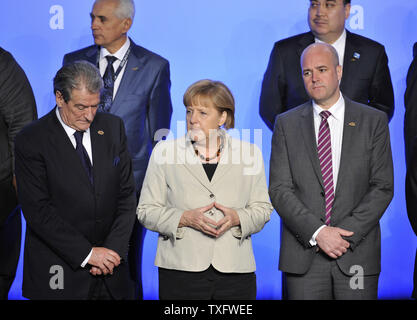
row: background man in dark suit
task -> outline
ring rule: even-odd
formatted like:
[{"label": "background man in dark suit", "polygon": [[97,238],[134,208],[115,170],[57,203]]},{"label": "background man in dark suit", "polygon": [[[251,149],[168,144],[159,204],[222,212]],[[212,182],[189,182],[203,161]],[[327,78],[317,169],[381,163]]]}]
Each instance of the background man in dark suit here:
[{"label": "background man in dark suit", "polygon": [[270,168],[270,192],[271,202],[283,221],[279,268],[284,272],[289,299],[376,299],[380,269],[380,230],[379,221],[393,197],[393,170],[387,117],[383,112],[352,101],[340,93],[339,84],[342,73],[336,50],[329,44],[312,44],[304,50],[301,59],[302,75],[306,89],[312,100],[277,117],[273,135]]},{"label": "background man in dark suit", "polygon": [[136,201],[131,159],[128,152],[124,125],[120,118],[104,113],[96,113],[100,100],[102,81],[98,70],[90,63],[83,61],[61,67],[54,79],[54,90],[57,107],[41,119],[27,126],[17,135],[15,144],[17,185],[19,198],[27,224],[23,278],[23,296],[33,299],[129,299],[134,297],[127,263],[128,242],[134,222]]},{"label": "background man in dark suit", "polygon": [[391,120],[394,110],[394,99],[390,73],[388,67],[388,59],[383,46],[376,42],[369,39],[350,32],[345,29],[345,20],[349,17],[351,5],[349,0],[310,0],[310,7],[308,13],[308,20],[311,31],[276,42],[270,56],[269,63],[263,79],[259,110],[261,116],[267,126],[272,130],[277,115],[285,111],[295,107],[309,100],[308,95],[304,87],[299,62],[302,51],[309,45],[315,42],[324,42],[330,44],[336,48],[343,71],[340,87],[344,95],[357,102],[369,105],[385,112]]},{"label": "background man in dark suit", "polygon": [[[416,139],[417,135],[417,43],[415,43],[413,49],[413,54],[414,58],[409,68],[407,76],[407,88],[404,96],[405,108],[406,108],[405,115],[404,126],[405,146],[407,166],[406,185],[406,199],[408,216],[412,227],[417,236],[417,151]],[[414,289],[412,295],[413,299],[417,299],[417,251],[416,256],[414,275]]]},{"label": "background man in dark suit", "polygon": [[[155,143],[154,138],[156,132],[163,127],[169,129],[172,111],[170,92],[170,74],[168,61],[156,54],[135,44],[127,35],[134,18],[135,9],[133,0],[96,0],[91,13],[91,27],[94,39],[95,45],[67,54],[64,58],[63,65],[78,60],[86,60],[98,66],[105,83],[105,89],[101,110],[114,114],[123,119],[127,133],[128,149],[132,157],[134,174],[138,200],[152,148]],[[142,298],[141,269],[142,243],[145,232],[141,225],[136,221],[130,244],[129,261],[132,276],[136,283],[137,298]],[[116,58],[112,68],[108,61],[112,55]]]},{"label": "background man in dark suit", "polygon": [[16,189],[16,183],[14,175],[14,139],[17,133],[28,123],[37,118],[37,114],[36,105],[31,86],[24,72],[10,53],[0,47],[0,262],[0,299],[7,299],[9,291],[14,279],[19,258],[21,238],[21,220],[20,207],[16,208],[17,204]]}]

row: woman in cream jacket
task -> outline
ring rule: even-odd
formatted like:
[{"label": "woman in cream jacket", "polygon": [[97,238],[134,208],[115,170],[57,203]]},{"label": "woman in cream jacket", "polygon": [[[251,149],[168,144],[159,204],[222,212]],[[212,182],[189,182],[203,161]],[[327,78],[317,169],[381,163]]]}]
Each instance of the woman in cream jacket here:
[{"label": "woman in cream jacket", "polygon": [[159,267],[159,299],[256,299],[256,292],[255,262],[252,248],[251,235],[260,231],[268,220],[273,209],[269,199],[261,150],[254,145],[231,137],[222,128],[234,128],[234,99],[229,89],[221,81],[201,80],[190,86],[184,95],[184,104],[186,108],[187,134],[179,139],[161,141],[155,146],[147,170],[137,210],[138,219],[148,229],[159,233],[155,265]]}]

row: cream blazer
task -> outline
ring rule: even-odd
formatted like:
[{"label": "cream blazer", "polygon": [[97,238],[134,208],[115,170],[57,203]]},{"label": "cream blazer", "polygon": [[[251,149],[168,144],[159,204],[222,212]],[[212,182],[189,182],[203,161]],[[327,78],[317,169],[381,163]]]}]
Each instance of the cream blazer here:
[{"label": "cream blazer", "polygon": [[[155,261],[155,265],[163,268],[187,271],[203,271],[212,264],[217,271],[228,273],[242,273],[253,272],[256,268],[251,239],[251,235],[260,231],[269,220],[273,208],[270,201],[267,188],[262,154],[259,148],[252,144],[235,139],[225,134],[225,142],[218,166],[210,182],[199,159],[187,137],[159,142],[153,150],[145,177],[137,210],[138,219],[148,229],[159,233],[158,244]],[[220,237],[215,238],[189,227],[178,228],[179,221],[184,211],[209,205],[215,201],[226,207],[234,208],[239,215],[240,226],[231,228]],[[214,208],[204,214],[211,219],[218,221],[224,216],[221,211]]]}]

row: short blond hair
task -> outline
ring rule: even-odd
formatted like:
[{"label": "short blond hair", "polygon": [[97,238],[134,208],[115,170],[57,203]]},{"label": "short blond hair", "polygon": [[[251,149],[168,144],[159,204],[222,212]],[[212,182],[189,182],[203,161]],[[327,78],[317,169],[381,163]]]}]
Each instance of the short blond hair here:
[{"label": "short blond hair", "polygon": [[185,107],[201,105],[204,106],[212,106],[220,113],[227,112],[227,117],[224,126],[227,129],[234,128],[234,121],[235,103],[234,98],[230,90],[226,85],[219,81],[204,79],[194,83],[188,87],[183,97],[183,103]]}]

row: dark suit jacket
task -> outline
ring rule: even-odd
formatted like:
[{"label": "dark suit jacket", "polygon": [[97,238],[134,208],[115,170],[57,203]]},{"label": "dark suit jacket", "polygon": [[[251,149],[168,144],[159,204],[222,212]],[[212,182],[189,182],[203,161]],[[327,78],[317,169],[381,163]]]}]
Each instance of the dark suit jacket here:
[{"label": "dark suit jacket", "polygon": [[[365,275],[380,273],[380,230],[379,221],[393,197],[393,168],[387,117],[384,113],[364,105],[358,104],[345,97],[345,113],[341,159],[331,220],[331,225],[355,232],[352,237],[346,238],[350,243],[350,249],[336,261],[346,275],[354,264],[363,267]],[[316,253],[315,248],[310,246],[309,241],[316,230],[324,224],[325,212],[324,190],[317,151],[317,145],[314,131],[313,110],[311,101],[278,116],[273,135],[270,168],[270,183],[269,192],[273,206],[281,217],[283,222],[281,241],[279,269],[285,272],[303,274],[307,272]]]},{"label": "dark suit jacket", "polygon": [[[90,126],[93,162],[94,187],[90,182],[82,163],[61,124],[60,124],[53,109],[49,114],[26,127],[17,135],[15,144],[16,170],[19,198],[27,224],[25,248],[23,280],[23,296],[35,299],[86,299],[94,277],[89,274],[89,268],[80,268],[81,264],[95,245],[115,250],[126,262],[128,249],[128,242],[135,218],[136,197],[132,171],[131,159],[127,151],[125,131],[122,120],[110,114],[98,113]],[[104,277],[108,287],[115,299],[130,298],[128,265],[124,262],[114,270],[114,275]],[[49,284],[51,277],[50,268],[55,265],[61,266],[64,271],[64,289],[52,290]]]},{"label": "dark suit jacket", "polygon": [[[409,68],[407,76],[407,85],[404,97],[405,109],[404,128],[405,146],[407,166],[406,183],[405,191],[408,217],[415,234],[417,235],[417,146],[416,142],[417,132],[417,43],[415,43],[413,49],[414,58]],[[417,300],[417,251],[416,254],[414,275],[414,290],[412,296]]]},{"label": "dark suit jacket", "polygon": [[[132,157],[133,168],[137,191],[140,192],[152,148],[155,143],[154,136],[157,131],[162,128],[170,128],[172,109],[170,94],[170,73],[168,61],[154,53],[136,44],[130,39],[133,47],[130,53],[124,74],[111,108],[110,113],[114,114],[123,119],[126,129],[128,149]],[[86,60],[96,65],[99,52],[99,46],[94,45],[65,55],[63,61],[63,65],[79,60]]]},{"label": "dark suit jacket", "polygon": [[406,83],[406,90],[404,96],[405,113],[404,122],[404,127],[405,147],[407,165],[410,160],[411,154],[414,149],[415,145],[415,139],[417,136],[417,57],[416,53],[417,49],[417,43],[415,43],[413,52],[414,58],[410,66],[407,74]]},{"label": "dark suit jacket", "polygon": [[37,118],[36,104],[30,84],[24,72],[10,53],[0,47],[0,229],[8,216],[17,205],[16,193],[12,185],[12,181],[14,168],[14,139],[16,135],[23,127],[26,124]]},{"label": "dark suit jacket", "polygon": [[[383,46],[376,42],[353,33],[347,32],[342,78],[340,88],[344,95],[357,102],[369,105],[385,112],[391,120],[394,110],[394,97],[390,74],[388,67],[388,59]],[[300,59],[302,52],[306,47],[314,42],[314,36],[311,31],[276,42],[270,56],[269,63],[263,81],[259,109],[260,115],[268,127],[272,130],[277,115],[310,100],[305,90],[301,72]],[[359,54],[360,58],[354,58]]]}]

